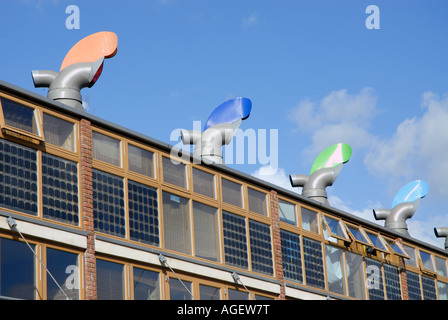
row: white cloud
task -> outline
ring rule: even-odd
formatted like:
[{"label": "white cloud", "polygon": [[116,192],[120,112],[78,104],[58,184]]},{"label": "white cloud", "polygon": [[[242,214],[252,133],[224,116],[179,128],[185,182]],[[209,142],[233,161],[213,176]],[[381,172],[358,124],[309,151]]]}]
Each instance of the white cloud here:
[{"label": "white cloud", "polygon": [[366,155],[364,162],[370,173],[393,180],[420,179],[427,181],[430,187],[430,192],[440,195],[446,195],[448,191],[448,165],[448,115],[448,97],[441,98],[427,91],[423,96],[422,107],[425,112],[420,118],[405,119],[398,126],[394,134],[389,138],[381,140],[377,139]]},{"label": "white cloud", "polygon": [[290,111],[289,115],[291,120],[295,122],[299,131],[310,134],[312,144],[304,150],[304,154],[311,160],[324,149],[333,144],[342,142],[351,145],[353,149],[358,149],[365,148],[377,138],[369,132],[368,129],[374,116],[379,113],[376,107],[376,97],[371,88],[365,88],[356,94],[350,94],[345,90],[333,91],[319,102],[315,103],[307,99],[299,103],[297,107]]},{"label": "white cloud", "polygon": [[293,188],[290,183],[289,177],[283,168],[276,168],[269,165],[261,167],[251,174],[252,176],[276,185],[288,190],[298,193],[300,193],[300,188]]},{"label": "white cloud", "polygon": [[243,26],[245,27],[249,27],[254,26],[260,23],[260,20],[259,15],[257,12],[253,12],[247,17],[243,19]]}]

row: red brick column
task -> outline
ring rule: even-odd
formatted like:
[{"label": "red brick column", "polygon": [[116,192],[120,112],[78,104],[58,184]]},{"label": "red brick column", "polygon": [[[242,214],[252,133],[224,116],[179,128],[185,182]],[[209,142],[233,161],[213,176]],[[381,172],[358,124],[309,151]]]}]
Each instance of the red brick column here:
[{"label": "red brick column", "polygon": [[92,181],[92,136],[91,123],[83,118],[80,123],[81,161],[81,178],[82,214],[83,227],[87,234],[87,248],[84,255],[84,270],[85,300],[97,300],[96,269],[95,247],[94,238],[93,202]]},{"label": "red brick column", "polygon": [[286,300],[283,272],[282,253],[281,247],[280,224],[279,210],[277,192],[273,190],[270,193],[270,204],[272,224],[273,243],[274,261],[274,265],[276,272],[275,276],[277,280],[281,281],[280,294],[278,297],[279,300]]},{"label": "red brick column", "polygon": [[[407,278],[406,271],[405,262],[404,258],[400,257],[399,258],[399,270],[400,280],[402,295],[402,299],[405,300],[409,300],[409,294],[407,282]],[[402,239],[400,238],[399,238],[396,240],[400,243],[402,243]]]}]

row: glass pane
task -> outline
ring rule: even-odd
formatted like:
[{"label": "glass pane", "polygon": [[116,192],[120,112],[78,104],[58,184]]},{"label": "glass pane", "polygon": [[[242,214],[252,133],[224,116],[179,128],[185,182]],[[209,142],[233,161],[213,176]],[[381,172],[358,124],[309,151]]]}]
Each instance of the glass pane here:
[{"label": "glass pane", "polygon": [[97,272],[97,296],[98,300],[124,300],[124,265],[108,261],[98,259],[96,260]]},{"label": "glass pane", "polygon": [[124,183],[123,178],[94,169],[92,171],[93,201],[94,225],[95,230],[117,236],[124,238],[126,234],[124,195]]},{"label": "glass pane", "polygon": [[283,270],[283,274],[286,279],[302,283],[303,281],[302,266],[301,253],[300,236],[290,232],[284,230],[280,230],[281,242],[282,256]]},{"label": "glass pane", "polygon": [[422,251],[420,251],[420,256],[422,261],[423,267],[423,268],[431,271],[435,271],[434,266],[432,259],[431,253],[430,255],[429,253]]},{"label": "glass pane", "polygon": [[50,155],[42,152],[42,167],[43,213],[43,217],[53,220],[73,225],[79,225],[79,210],[78,187],[78,172],[77,163]]},{"label": "glass pane", "polygon": [[100,133],[94,131],[92,132],[93,144],[93,158],[102,161],[109,163],[116,166],[121,166],[121,142],[118,140]]},{"label": "glass pane", "polygon": [[238,291],[233,289],[229,289],[228,292],[228,299],[231,300],[249,300],[249,294],[248,292]]},{"label": "glass pane", "polygon": [[437,274],[442,276],[447,277],[447,269],[446,260],[437,256],[435,258],[436,264]]},{"label": "glass pane", "polygon": [[438,292],[439,300],[448,300],[448,284],[438,281]]},{"label": "glass pane", "polygon": [[395,253],[401,255],[406,256],[406,252],[394,241],[390,240],[386,240],[388,244]]},{"label": "glass pane", "polygon": [[182,163],[173,163],[169,158],[163,157],[162,156],[163,168],[163,176],[164,182],[166,182],[183,188],[187,188],[186,177],[186,165]]},{"label": "glass pane", "polygon": [[385,298],[384,294],[383,275],[381,264],[380,262],[367,258],[366,259],[366,265],[367,283],[369,298],[369,300],[384,300]]},{"label": "glass pane", "polygon": [[194,192],[213,198],[215,198],[215,177],[214,175],[204,171],[194,168],[193,169],[193,184]]},{"label": "glass pane", "polygon": [[365,283],[363,263],[361,255],[356,254],[346,251],[346,262],[347,278],[348,290],[349,296],[355,298],[365,300]]},{"label": "glass pane", "polygon": [[327,222],[329,228],[332,235],[335,236],[346,239],[348,239],[346,234],[340,221],[327,216],[323,216],[323,217]]},{"label": "glass pane", "polygon": [[246,269],[248,268],[248,260],[246,230],[246,223],[245,218],[239,216],[234,214],[223,211],[222,215],[223,221],[223,238],[224,242],[225,262],[228,265],[234,266]]},{"label": "glass pane", "polygon": [[128,152],[129,170],[150,177],[154,177],[154,153],[150,151],[128,144]]},{"label": "glass pane", "polygon": [[388,251],[381,239],[380,239],[378,235],[367,232],[367,234],[374,247],[380,250],[388,252]]},{"label": "glass pane", "polygon": [[[2,238],[0,241],[0,295],[3,296],[22,299],[34,299],[35,293],[35,276],[34,272],[35,268],[35,258],[32,252],[28,247],[26,243]],[[35,245],[30,246],[35,250]]]},{"label": "glass pane", "polygon": [[191,254],[191,238],[190,223],[189,200],[185,198],[167,192],[163,192],[163,210],[164,226],[165,248],[176,251],[188,254]]},{"label": "glass pane", "polygon": [[422,299],[421,295],[420,282],[420,278],[418,274],[408,271],[406,271],[407,282],[408,286],[409,300],[420,300]]},{"label": "glass pane", "polygon": [[317,216],[317,212],[315,212],[303,207],[301,207],[302,228],[305,230],[311,231],[312,232],[319,233],[319,229]]},{"label": "glass pane", "polygon": [[198,202],[193,202],[194,235],[195,245],[195,256],[218,262],[219,258],[219,244],[218,221],[218,209]]},{"label": "glass pane", "polygon": [[360,228],[347,224],[347,228],[348,228],[350,232],[356,240],[360,241],[360,242],[369,244],[369,242],[365,235],[362,232]]},{"label": "glass pane", "polygon": [[224,179],[222,179],[222,197],[224,202],[240,207],[242,207],[242,201],[241,188],[242,188],[240,184]]},{"label": "glass pane", "polygon": [[39,136],[39,133],[34,109],[8,99],[2,97],[0,98],[3,111],[4,117],[6,125],[14,127],[28,132]]},{"label": "glass pane", "polygon": [[[47,248],[47,262],[46,266],[59,285],[57,285],[49,275],[47,275],[47,300],[66,300],[66,295],[72,300],[79,300],[79,292],[80,282],[79,275],[78,254],[72,253],[50,248]],[[65,291],[61,293],[59,286]]]},{"label": "glass pane", "polygon": [[423,299],[426,300],[437,300],[437,297],[435,280],[424,276],[422,276],[422,285]]},{"label": "glass pane", "polygon": [[250,188],[248,188],[248,194],[249,210],[263,215],[266,216],[268,215],[267,210],[267,199],[266,194]]},{"label": "glass pane", "polygon": [[409,246],[403,245],[403,248],[407,254],[410,258],[406,260],[405,259],[406,264],[414,266],[417,266],[415,255],[415,249]]},{"label": "glass pane", "polygon": [[345,281],[345,274],[343,260],[343,251],[340,249],[332,246],[326,245],[326,260],[327,278],[329,290],[335,293],[346,294]]},{"label": "glass pane", "polygon": [[177,279],[173,278],[169,278],[170,292],[170,300],[192,300],[192,297],[190,293],[191,291],[191,282],[185,281],[183,280],[182,282]]},{"label": "glass pane", "polygon": [[389,300],[401,300],[401,290],[399,274],[398,268],[395,267],[390,265],[384,264],[384,274],[386,286],[386,292],[388,301]]},{"label": "glass pane", "polygon": [[281,221],[289,223],[293,225],[296,225],[296,214],[295,205],[291,203],[279,199],[278,201],[279,209],[279,213],[280,219]]},{"label": "glass pane", "polygon": [[305,271],[306,283],[307,285],[324,289],[325,287],[325,281],[323,263],[322,251],[322,247],[321,242],[310,239],[303,237],[303,244]]},{"label": "glass pane", "polygon": [[37,152],[30,148],[24,147],[20,145],[0,139],[0,206],[15,210],[32,215],[37,215],[38,211],[38,187],[37,164]]},{"label": "glass pane", "polygon": [[160,294],[159,273],[152,271],[139,268],[133,266],[133,282],[134,296],[134,300],[160,300]]},{"label": "glass pane", "polygon": [[159,233],[159,223],[158,206],[157,189],[129,180],[128,181],[129,231],[131,241],[132,240],[137,241],[157,246],[160,244]]},{"label": "glass pane", "polygon": [[200,284],[199,286],[200,292],[200,300],[220,300],[221,298],[221,289],[219,288],[214,287]]},{"label": "glass pane", "polygon": [[43,125],[45,140],[46,143],[49,143],[59,147],[61,147],[70,151],[75,151],[74,130],[74,124],[70,122],[56,117],[45,113],[43,115]]},{"label": "glass pane", "polygon": [[249,219],[249,236],[251,249],[251,253],[252,271],[258,272],[269,275],[273,275],[272,247],[271,242],[271,236],[270,229],[269,225],[255,221]]}]

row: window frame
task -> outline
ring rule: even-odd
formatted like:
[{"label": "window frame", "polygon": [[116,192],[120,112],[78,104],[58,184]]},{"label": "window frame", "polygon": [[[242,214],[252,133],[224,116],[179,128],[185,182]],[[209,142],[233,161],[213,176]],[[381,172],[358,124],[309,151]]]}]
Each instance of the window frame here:
[{"label": "window frame", "polygon": [[[18,139],[27,141],[38,145],[45,140],[43,126],[43,116],[42,112],[39,107],[27,101],[5,94],[1,93],[0,96],[0,129],[3,135],[11,136]],[[9,100],[29,108],[33,109],[34,118],[35,120],[38,133],[37,135],[22,129],[6,124],[6,120],[4,115],[3,108],[1,101],[1,97],[2,98]]]},{"label": "window frame", "polygon": [[[181,159],[176,157],[172,157],[170,155],[164,154],[160,154],[160,159],[159,163],[160,171],[160,175],[159,175],[161,183],[166,186],[168,186],[174,189],[184,191],[182,192],[187,192],[190,198],[191,198],[191,193],[192,189],[191,182],[191,175],[189,163]],[[167,159],[168,161],[172,161],[171,157],[172,158],[176,161],[185,166],[184,170],[185,174],[184,178],[185,182],[185,187],[179,186],[170,182],[165,180],[164,171],[164,159]]]},{"label": "window frame", "polygon": [[[301,222],[300,216],[298,208],[298,204],[289,199],[284,197],[278,196],[278,200],[279,206],[278,204],[279,215],[279,219],[280,223],[284,224],[290,227],[295,227],[297,228]],[[283,220],[281,219],[280,210],[280,201],[287,203],[294,207],[294,223],[288,222],[291,220]]]},{"label": "window frame", "polygon": [[[220,189],[218,187],[218,175],[217,173],[202,167],[195,165],[191,165],[191,186],[192,196],[196,197],[200,197],[208,200],[211,201],[217,202],[218,201]],[[199,193],[194,190],[194,170],[196,170],[209,174],[213,175],[213,177],[214,197],[210,197],[206,195]]]},{"label": "window frame", "polygon": [[[249,213],[257,216],[258,217],[270,218],[270,207],[269,192],[267,192],[267,191],[254,186],[243,183],[242,182],[242,187],[245,189],[246,197],[244,193],[242,195],[242,200],[243,204],[246,200],[248,204],[244,206],[244,209],[247,205],[247,209]],[[263,194],[265,198],[265,206],[266,214],[261,213],[251,210],[250,210],[249,189],[250,189],[256,192]]]},{"label": "window frame", "polygon": [[[382,237],[385,241],[387,246],[392,253],[398,256],[406,259],[410,259],[409,255],[406,252],[403,247],[399,242],[399,241],[386,237]],[[401,250],[401,252],[398,252],[395,248],[394,246],[398,247],[399,250]]]},{"label": "window frame", "polygon": [[[341,240],[345,242],[351,242],[350,237],[349,237],[343,221],[339,219],[330,216],[326,214],[321,214],[321,219],[323,230],[325,230],[326,229],[330,237],[326,238],[324,234],[324,240],[331,242],[330,238],[336,238],[337,240]],[[328,218],[338,222],[338,227],[342,232],[345,236],[346,237],[333,233],[327,220],[327,218]]]},{"label": "window frame", "polygon": [[[140,144],[134,141],[129,140],[125,140],[124,146],[125,152],[123,167],[126,168],[126,172],[127,176],[132,177],[136,179],[153,181],[157,180],[159,176],[158,167],[159,167],[158,162],[158,150],[150,148],[145,145]],[[129,153],[128,153],[130,145],[137,148],[144,150],[142,151],[153,152],[153,176],[149,176],[132,170],[130,168]]]},{"label": "window frame", "polygon": [[[348,233],[350,238],[354,241],[359,243],[363,245],[369,246],[373,246],[373,245],[363,228],[360,227],[350,223],[346,222],[343,221],[343,223],[346,228],[347,233]],[[361,240],[356,237],[350,229],[350,228],[355,229],[360,232],[362,236],[365,240]]]},{"label": "window frame", "polygon": [[[372,248],[377,250],[381,252],[386,254],[390,254],[391,253],[383,237],[379,233],[369,230],[365,230],[366,233],[372,243]],[[377,237],[377,238],[383,246],[385,248],[381,248],[377,246],[376,245],[372,240],[369,235],[369,234],[373,236]]]},{"label": "window frame", "polygon": [[[432,253],[426,251],[419,248],[418,251],[418,256],[417,261],[418,259],[418,264],[420,271],[424,274],[433,276],[437,275],[436,267],[434,259]],[[421,252],[423,252],[429,255],[433,270],[429,269],[427,269],[424,265],[423,260],[421,254]]]},{"label": "window frame", "polygon": [[[103,168],[109,168],[109,172],[114,172],[114,175],[118,173],[123,176],[125,172],[124,165],[125,159],[126,157],[124,153],[124,137],[112,133],[100,128],[92,126],[92,166],[97,168],[101,168],[101,170],[108,171]],[[95,158],[93,154],[94,150],[94,141],[93,134],[94,132],[98,133],[113,139],[117,140],[119,143],[119,157],[120,165],[118,166],[108,162]]]}]

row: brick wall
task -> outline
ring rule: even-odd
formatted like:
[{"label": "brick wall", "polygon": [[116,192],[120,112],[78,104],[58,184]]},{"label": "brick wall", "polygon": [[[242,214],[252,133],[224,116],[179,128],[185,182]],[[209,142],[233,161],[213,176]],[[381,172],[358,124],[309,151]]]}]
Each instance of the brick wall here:
[{"label": "brick wall", "polygon": [[94,238],[93,200],[92,183],[92,136],[91,123],[83,118],[80,123],[81,161],[81,186],[83,227],[87,234],[87,248],[84,257],[84,277],[85,299],[88,300],[97,300],[96,271],[95,247]]},{"label": "brick wall", "polygon": [[281,282],[280,289],[280,294],[278,297],[279,300],[285,300],[285,290],[283,273],[282,252],[281,247],[280,226],[280,222],[278,202],[277,192],[273,190],[270,193],[270,203],[271,211],[273,242],[274,261],[275,273],[276,279]]}]

